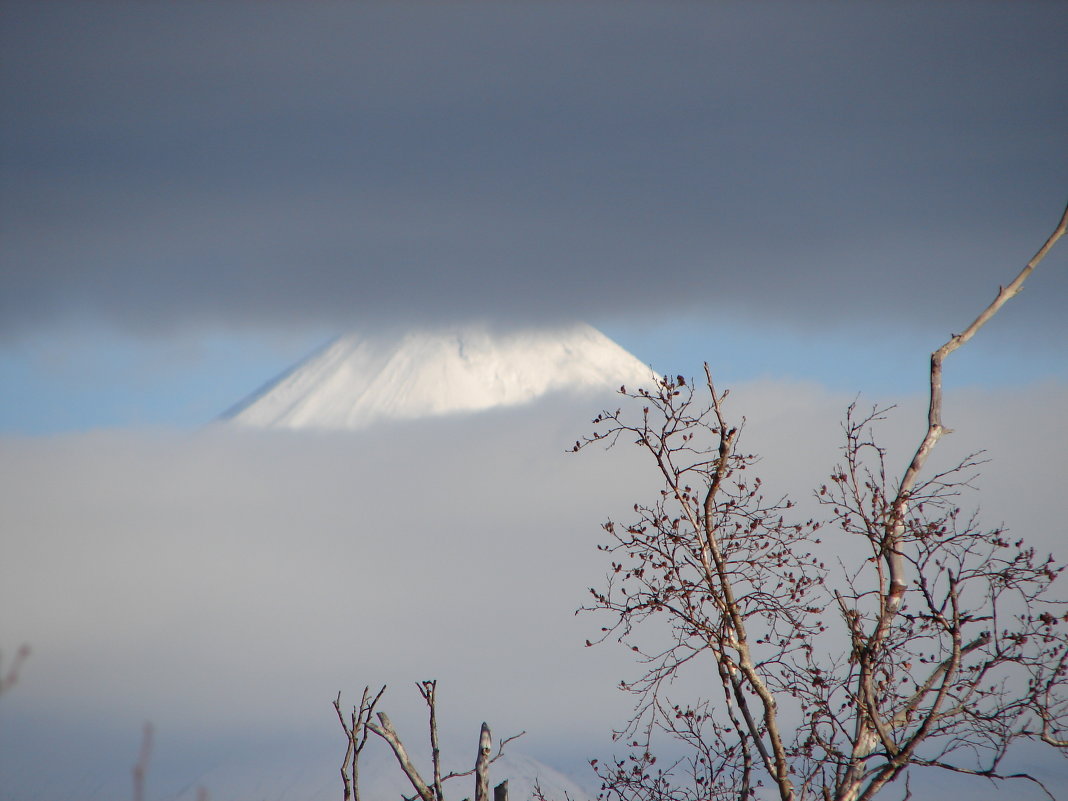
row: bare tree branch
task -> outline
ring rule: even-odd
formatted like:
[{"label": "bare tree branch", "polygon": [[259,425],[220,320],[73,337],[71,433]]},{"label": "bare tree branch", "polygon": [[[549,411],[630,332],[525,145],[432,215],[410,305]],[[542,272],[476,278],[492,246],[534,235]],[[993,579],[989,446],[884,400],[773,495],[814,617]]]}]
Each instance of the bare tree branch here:
[{"label": "bare tree branch", "polygon": [[345,800],[359,801],[359,757],[371,733],[384,740],[391,748],[399,766],[417,793],[413,798],[423,801],[444,801],[443,783],[453,779],[478,773],[480,783],[488,780],[487,768],[502,756],[507,745],[522,736],[524,732],[504,738],[499,742],[496,754],[491,756],[492,745],[487,724],[483,723],[480,740],[479,759],[472,770],[442,775],[436,700],[437,680],[417,682],[417,688],[428,707],[429,715],[428,725],[430,734],[432,783],[428,784],[420,773],[387,715],[383,712],[377,712],[378,724],[371,719],[375,709],[385,690],[385,685],[372,698],[369,687],[365,687],[359,707],[354,707],[348,722],[342,713],[340,692],[333,703],[337,717],[346,735],[347,745],[341,769]]},{"label": "bare tree branch", "polygon": [[429,680],[418,683],[418,688],[429,709],[429,727],[432,753],[433,789],[437,801],[443,801],[444,795],[442,785],[439,741],[436,714],[436,680]]},{"label": "bare tree branch", "polygon": [[[636,696],[635,714],[616,735],[628,744],[629,756],[594,765],[610,801],[748,801],[757,786],[774,786],[781,801],[819,797],[829,801],[868,801],[904,774],[907,799],[909,765],[937,767],[1000,781],[1033,778],[999,768],[1011,744],[1023,738],[1068,749],[1068,641],[1065,603],[1051,596],[1052,583],[1064,568],[998,529],[984,530],[961,513],[960,496],[970,490],[981,461],[975,453],[932,475],[927,468],[930,453],[947,430],[942,419],[942,371],[945,358],[968,341],[1011,299],[1068,227],[1068,207],[1057,227],[1034,257],[961,334],[954,335],[932,354],[927,425],[909,466],[895,483],[874,431],[889,409],[846,412],[844,458],[816,494],[829,520],[789,521],[795,506],[789,499],[768,500],[751,469],[757,459],[738,450],[742,425],[731,423],[707,363],[701,393],[681,376],[660,378],[654,390],[620,391],[641,413],[605,410],[593,420],[595,429],[572,449],[632,441],[656,464],[663,482],[658,498],[636,506],[630,523],[606,522],[609,573],[585,610],[607,616],[597,643],[614,637],[636,653],[644,674],[621,685]],[[840,569],[833,571],[821,560],[821,529],[865,542],[869,556],[849,565],[836,552]],[[719,684],[719,693],[681,703],[666,696],[676,678],[694,666]],[[684,746],[688,755],[661,767],[654,752],[654,739],[666,735]],[[657,622],[666,640],[641,637],[642,625]],[[837,619],[844,628],[849,650],[840,652],[841,635],[828,630]],[[834,603],[840,614],[825,621],[823,612]],[[785,721],[800,721],[792,733],[783,729]]]},{"label": "bare tree branch", "polygon": [[390,745],[401,768],[418,794],[422,801],[435,801],[434,793],[422,778],[408,754],[387,715],[380,711],[377,715],[380,725],[368,721],[366,725],[368,729],[383,739]]},{"label": "bare tree branch", "polygon": [[372,699],[369,686],[365,686],[359,707],[353,707],[348,724],[341,711],[340,701],[341,696],[340,690],[333,704],[340,723],[345,733],[347,741],[347,750],[340,769],[344,790],[344,800],[360,801],[359,772],[359,761],[361,753],[366,744],[370,731],[366,724],[370,719],[378,702],[386,690],[386,686],[382,687]]},{"label": "bare tree branch", "polygon": [[13,660],[6,673],[0,676],[0,695],[8,691],[17,683],[21,668],[30,655],[30,648],[26,645],[22,645],[17,651]]},{"label": "bare tree branch", "polygon": [[475,789],[475,801],[489,801],[489,787],[488,770],[492,749],[492,739],[490,730],[487,724],[483,722],[481,728],[478,750],[475,765],[476,784]]},{"label": "bare tree branch", "polygon": [[142,740],[138,758],[132,769],[133,789],[133,801],[144,801],[147,772],[153,748],[153,727],[151,723],[145,723],[142,732]]}]

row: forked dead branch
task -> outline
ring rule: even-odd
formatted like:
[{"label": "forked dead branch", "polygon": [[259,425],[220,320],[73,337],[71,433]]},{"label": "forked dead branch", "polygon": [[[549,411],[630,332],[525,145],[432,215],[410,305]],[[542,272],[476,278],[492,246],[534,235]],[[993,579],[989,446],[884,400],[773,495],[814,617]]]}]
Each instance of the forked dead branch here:
[{"label": "forked dead branch", "polygon": [[[640,677],[622,685],[637,697],[634,716],[618,734],[630,752],[606,764],[594,763],[607,797],[618,801],[744,799],[770,793],[785,801],[815,798],[838,801],[866,801],[914,768],[938,769],[1000,781],[1017,779],[1041,785],[1037,777],[1008,769],[1010,749],[1027,742],[1068,749],[1068,607],[1053,596],[1050,587],[1063,568],[999,529],[985,530],[961,513],[959,499],[980,464],[974,455],[939,473],[927,471],[929,455],[943,434],[942,368],[947,356],[967,342],[1009,300],[1067,229],[1068,207],[1056,228],[1035,256],[962,333],[954,335],[931,355],[928,422],[901,480],[894,482],[875,432],[884,412],[847,412],[843,462],[816,491],[828,519],[796,521],[793,502],[767,498],[751,457],[738,449],[741,426],[727,417],[727,392],[718,393],[706,364],[704,386],[697,390],[681,377],[662,379],[655,390],[623,391],[629,406],[596,417],[594,432],[574,446],[632,440],[656,463],[664,484],[653,501],[635,505],[631,523],[606,523],[611,568],[603,589],[593,589],[590,610],[609,615],[601,636],[629,644],[643,666]],[[844,536],[861,543],[867,553],[853,564],[820,559],[821,539],[836,542]],[[711,678],[702,697],[671,700],[668,685],[687,671]],[[673,757],[664,764],[655,753],[665,734]]]},{"label": "forked dead branch", "polygon": [[450,780],[473,776],[475,780],[475,801],[489,801],[489,767],[501,757],[507,745],[522,736],[524,732],[502,739],[494,755],[490,727],[482,722],[474,765],[470,770],[443,774],[437,716],[436,679],[418,682],[417,687],[427,706],[429,718],[428,725],[431,753],[431,780],[427,781],[417,767],[387,714],[375,711],[386,689],[385,685],[373,695],[369,687],[365,687],[359,705],[353,707],[349,715],[342,712],[340,692],[333,705],[346,739],[346,751],[340,770],[343,784],[345,801],[360,801],[359,771],[361,755],[372,733],[389,745],[399,766],[416,793],[408,801],[445,801],[444,784]]}]

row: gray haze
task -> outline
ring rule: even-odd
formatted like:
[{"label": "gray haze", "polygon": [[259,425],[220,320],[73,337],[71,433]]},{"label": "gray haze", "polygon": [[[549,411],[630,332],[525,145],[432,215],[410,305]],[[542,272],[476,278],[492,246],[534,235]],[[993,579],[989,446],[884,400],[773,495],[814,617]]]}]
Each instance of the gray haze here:
[{"label": "gray haze", "polygon": [[[559,400],[504,413],[393,426],[345,436],[285,435],[212,428],[191,436],[113,431],[45,438],[5,438],[0,449],[0,517],[5,540],[0,585],[0,643],[6,656],[22,641],[34,648],[19,684],[0,701],[0,798],[122,798],[145,719],[157,726],[152,797],[192,797],[198,782],[214,793],[234,787],[234,799],[308,799],[317,788],[335,786],[341,739],[330,703],[340,689],[352,701],[364,684],[390,683],[386,707],[404,732],[421,732],[423,715],[412,681],[440,678],[445,741],[464,750],[484,718],[501,734],[527,729],[521,750],[564,769],[579,770],[587,758],[609,753],[608,731],[625,720],[630,702],[614,685],[637,672],[628,652],[616,647],[583,648],[603,621],[571,614],[606,571],[607,560],[594,549],[605,517],[627,520],[632,502],[652,500],[659,484],[634,447],[567,455],[563,449],[583,430],[587,403]],[[1022,393],[953,393],[947,398],[946,421],[957,431],[940,446],[942,461],[985,445],[992,460],[981,481],[983,518],[1064,557],[1061,483],[1068,470],[1067,392],[1047,385]],[[840,414],[850,399],[810,385],[769,382],[738,387],[730,402],[733,413],[749,416],[742,447],[768,456],[760,466],[770,492],[788,490],[803,500],[837,459]],[[906,462],[924,419],[921,403],[906,400],[883,431],[896,470]],[[1063,761],[1045,762],[1036,769],[1064,781]],[[1006,424],[1007,415],[1028,420],[1022,431]],[[831,539],[835,553],[849,554],[851,545]],[[674,690],[706,685],[699,675]],[[281,781],[263,796],[265,775]]]},{"label": "gray haze", "polygon": [[[581,3],[348,4],[344,3],[3,3],[0,21],[0,336],[28,335],[59,323],[100,322],[150,334],[205,324],[342,327],[390,320],[583,318],[596,322],[722,311],[797,328],[888,320],[924,328],[943,305],[953,321],[970,315],[1041,243],[1062,210],[1068,184],[1068,4],[1050,3]],[[1017,320],[1024,334],[1041,325],[1045,341],[1065,342],[1068,272],[1058,269]]]}]

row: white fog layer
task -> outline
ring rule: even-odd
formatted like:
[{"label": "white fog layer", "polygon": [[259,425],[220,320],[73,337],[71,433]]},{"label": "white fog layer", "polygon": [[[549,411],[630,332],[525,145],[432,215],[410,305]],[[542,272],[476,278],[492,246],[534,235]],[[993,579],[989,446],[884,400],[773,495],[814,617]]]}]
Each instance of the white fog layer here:
[{"label": "white fog layer", "polygon": [[[0,701],[0,770],[6,799],[125,798],[145,720],[158,731],[150,776],[151,797],[193,799],[198,784],[233,800],[339,798],[343,739],[330,704],[339,692],[351,704],[365,685],[390,684],[382,704],[407,740],[425,741],[425,713],[412,682],[438,678],[443,740],[461,761],[473,759],[479,724],[486,719],[499,737],[527,730],[514,749],[588,782],[585,759],[610,753],[609,731],[627,718],[630,701],[615,685],[638,672],[627,651],[612,645],[584,648],[605,621],[574,612],[606,572],[606,559],[595,550],[604,518],[628,519],[632,503],[653,500],[659,488],[654,469],[625,441],[612,450],[565,454],[601,403],[555,396],[533,404],[483,414],[397,423],[346,433],[259,431],[220,425],[195,433],[108,431],[43,438],[8,438],[0,449],[0,506],[5,542],[0,631],[5,657],[23,642],[33,649],[17,686]],[[1068,394],[1059,386],[1008,393],[950,393],[943,459],[986,446],[990,460],[980,481],[983,518],[1064,557],[1058,486],[1068,470]],[[768,382],[737,387],[728,400],[728,413],[747,416],[741,448],[762,454],[768,493],[790,491],[802,499],[824,479],[837,456],[842,412],[851,400],[808,385]],[[903,466],[925,420],[922,399],[906,397],[884,426],[893,463]],[[1013,414],[1029,421],[1023,430],[1004,426]],[[827,534],[829,545],[846,553],[852,546]]]}]

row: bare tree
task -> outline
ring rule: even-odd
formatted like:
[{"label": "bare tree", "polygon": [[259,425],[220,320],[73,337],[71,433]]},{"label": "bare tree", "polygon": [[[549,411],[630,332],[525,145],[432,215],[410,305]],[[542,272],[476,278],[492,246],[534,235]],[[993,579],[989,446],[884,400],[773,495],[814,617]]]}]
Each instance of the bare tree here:
[{"label": "bare tree", "polygon": [[475,775],[476,782],[475,795],[477,801],[488,801],[488,767],[502,756],[506,745],[522,736],[524,732],[505,738],[499,742],[496,754],[493,754],[491,730],[486,723],[482,723],[475,766],[467,771],[442,774],[442,768],[437,716],[436,679],[418,682],[417,687],[428,708],[428,726],[431,749],[431,781],[427,782],[413,760],[387,714],[374,711],[385,690],[385,686],[372,696],[369,687],[365,687],[358,707],[354,706],[348,718],[341,712],[341,697],[340,692],[333,705],[346,737],[347,745],[341,769],[345,801],[359,801],[359,759],[370,734],[374,734],[389,745],[402,771],[415,791],[413,798],[422,801],[444,801],[444,783],[453,779]]},{"label": "bare tree", "polygon": [[18,681],[21,668],[30,655],[30,650],[27,645],[23,645],[17,651],[11,663],[5,672],[0,672],[0,696],[11,689]]},{"label": "bare tree", "polygon": [[333,704],[338,718],[346,736],[347,748],[340,770],[344,789],[344,801],[360,801],[359,786],[359,760],[370,733],[367,724],[386,688],[383,686],[372,698],[370,688],[365,686],[359,707],[353,706],[348,722],[341,710],[341,695],[340,690]]},{"label": "bare tree", "polygon": [[141,745],[138,758],[132,769],[133,791],[133,801],[145,801],[146,795],[146,783],[149,765],[153,749],[154,729],[151,723],[146,722],[143,727]]},{"label": "bare tree", "polygon": [[[700,392],[680,377],[662,379],[655,391],[620,392],[640,406],[640,412],[606,411],[594,420],[595,431],[574,446],[632,440],[655,461],[664,483],[653,502],[635,505],[632,523],[605,523],[612,569],[589,609],[611,615],[599,641],[615,637],[636,652],[645,672],[622,686],[637,696],[634,716],[618,734],[630,751],[605,765],[593,762],[609,799],[625,801],[751,798],[763,787],[780,799],[868,800],[912,767],[928,767],[1000,780],[1037,778],[1002,769],[1009,748],[1026,740],[1068,748],[1068,642],[1064,603],[1050,598],[1050,585],[1063,568],[999,530],[983,530],[961,514],[958,497],[975,475],[976,455],[942,472],[927,472],[928,457],[942,435],[942,365],[947,356],[966,342],[1012,297],[1068,226],[1068,208],[1052,235],[1022,271],[962,333],[954,335],[931,356],[928,421],[919,445],[900,481],[893,481],[873,431],[885,410],[847,412],[843,462],[816,492],[829,520],[789,521],[796,508],[788,499],[767,500],[760,479],[752,476],[754,458],[739,451],[740,426],[726,416],[727,392],[717,392],[708,365]],[[670,701],[666,687],[689,668],[711,677],[712,694],[683,702]],[[856,537],[868,552],[854,564],[820,559],[820,537]],[[666,733],[674,758],[659,764],[653,742]]]}]

